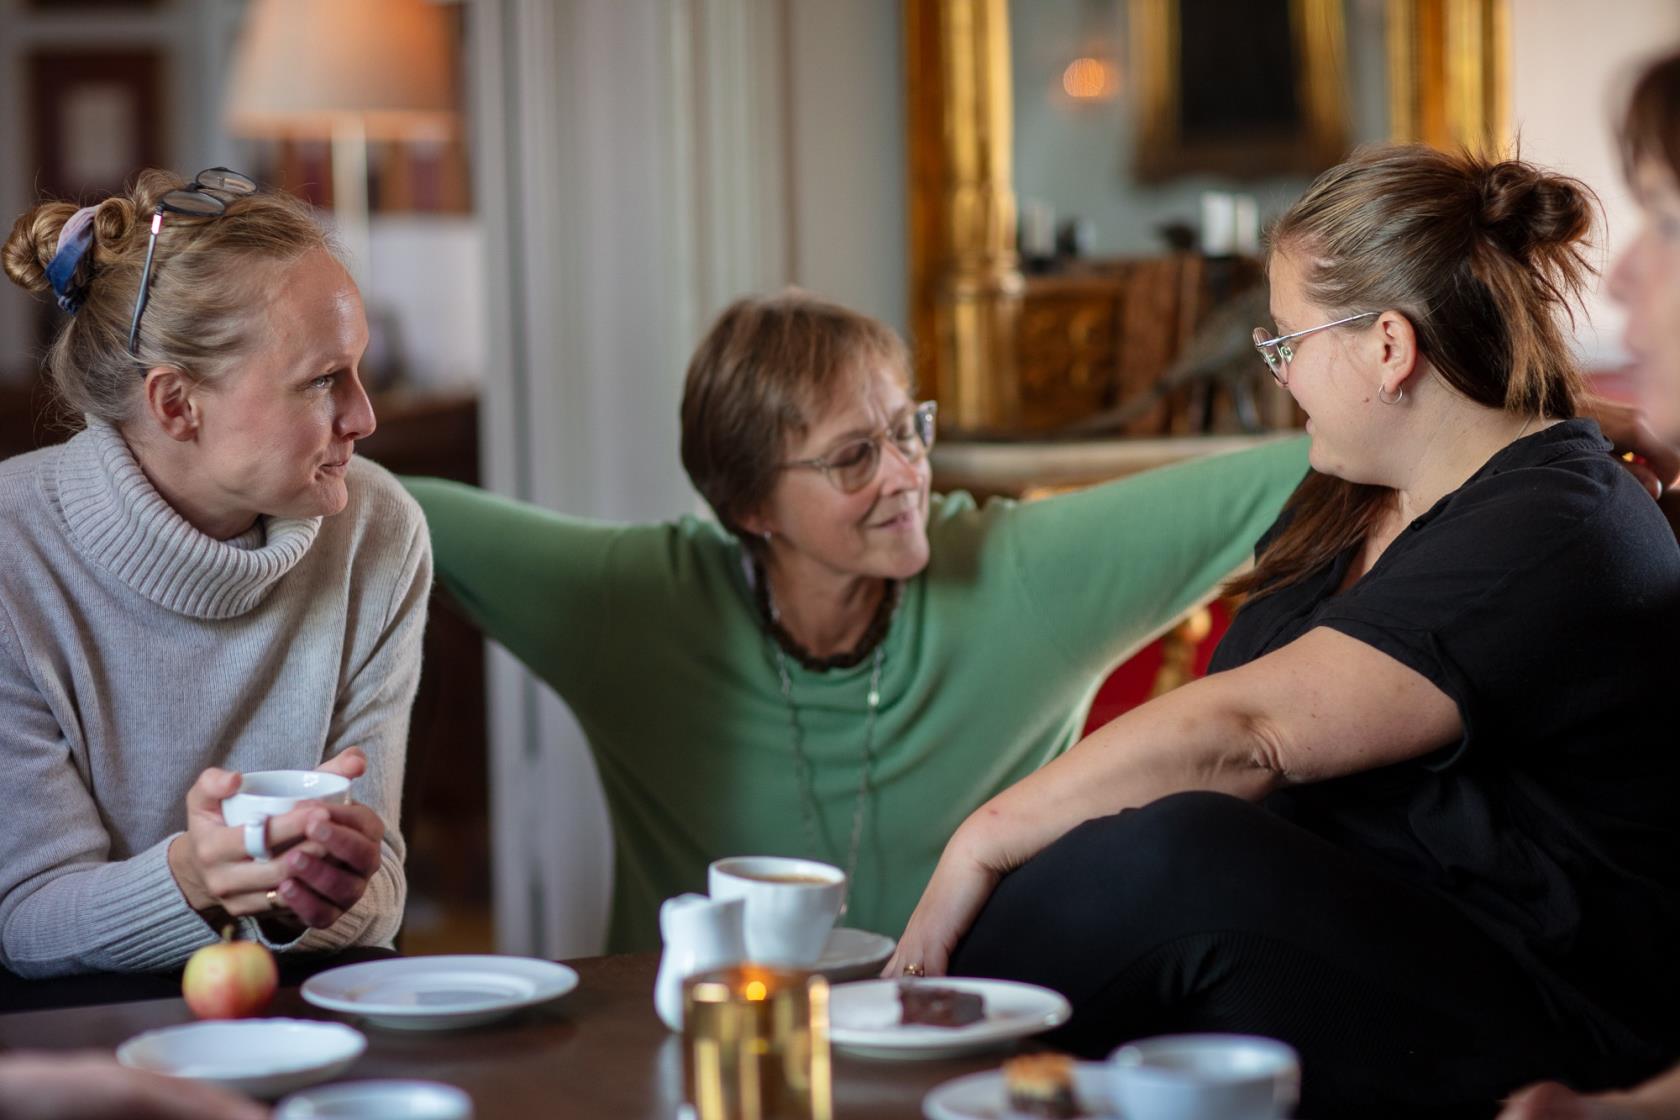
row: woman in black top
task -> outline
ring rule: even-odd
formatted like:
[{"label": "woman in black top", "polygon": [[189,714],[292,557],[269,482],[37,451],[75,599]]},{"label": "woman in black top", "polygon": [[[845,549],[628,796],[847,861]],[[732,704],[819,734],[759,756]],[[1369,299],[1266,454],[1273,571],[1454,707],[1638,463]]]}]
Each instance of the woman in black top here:
[{"label": "woman in black top", "polygon": [[1184,1030],[1234,1030],[1284,1038],[1303,1054],[1303,1116],[1489,1115],[1506,1092],[1544,1072],[1600,1084],[1655,1068],[1680,990],[1666,956],[1680,929],[1680,820],[1670,803],[1680,759],[1654,695],[1674,674],[1664,640],[1680,629],[1680,546],[1638,483],[1614,464],[1594,423],[1574,418],[1581,384],[1560,319],[1588,271],[1580,254],[1591,221],[1585,187],[1514,160],[1495,164],[1418,147],[1370,150],[1322,176],[1275,226],[1268,268],[1275,329],[1256,330],[1256,347],[1308,415],[1313,468],[1238,586],[1249,595],[1209,677],[1127,714],[978,810],[953,837],[903,937],[892,968],[1018,978],[1058,988],[1075,1004],[1062,1044],[1093,1056],[1131,1037]]}]

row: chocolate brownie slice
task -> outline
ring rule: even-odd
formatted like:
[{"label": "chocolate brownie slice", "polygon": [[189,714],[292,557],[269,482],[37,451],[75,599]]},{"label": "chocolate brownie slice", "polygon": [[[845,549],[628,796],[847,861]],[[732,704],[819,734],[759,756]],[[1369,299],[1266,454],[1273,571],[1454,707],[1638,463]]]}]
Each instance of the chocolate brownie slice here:
[{"label": "chocolate brownie slice", "polygon": [[901,1025],[927,1025],[945,1027],[960,1027],[982,1020],[985,1016],[983,997],[979,994],[926,984],[901,983],[898,988],[901,1005]]}]

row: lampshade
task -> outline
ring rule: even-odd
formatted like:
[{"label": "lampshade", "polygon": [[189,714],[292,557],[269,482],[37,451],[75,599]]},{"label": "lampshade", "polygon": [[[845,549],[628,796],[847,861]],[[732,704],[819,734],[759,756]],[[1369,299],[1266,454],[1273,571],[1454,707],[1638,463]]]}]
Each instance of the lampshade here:
[{"label": "lampshade", "polygon": [[243,136],[333,136],[349,119],[370,139],[443,138],[455,127],[456,72],[450,11],[429,0],[253,0],[234,59],[227,116],[230,131]]}]

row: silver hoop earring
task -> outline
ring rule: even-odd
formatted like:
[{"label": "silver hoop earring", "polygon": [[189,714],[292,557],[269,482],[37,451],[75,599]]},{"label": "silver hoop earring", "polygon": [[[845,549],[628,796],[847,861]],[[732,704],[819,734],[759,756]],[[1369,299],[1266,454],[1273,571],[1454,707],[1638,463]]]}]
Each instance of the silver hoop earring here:
[{"label": "silver hoop earring", "polygon": [[1405,394],[1405,390],[1402,388],[1396,391],[1395,395],[1391,398],[1385,394],[1383,387],[1379,383],[1378,397],[1381,402],[1387,405],[1394,405],[1399,403],[1404,400]]}]

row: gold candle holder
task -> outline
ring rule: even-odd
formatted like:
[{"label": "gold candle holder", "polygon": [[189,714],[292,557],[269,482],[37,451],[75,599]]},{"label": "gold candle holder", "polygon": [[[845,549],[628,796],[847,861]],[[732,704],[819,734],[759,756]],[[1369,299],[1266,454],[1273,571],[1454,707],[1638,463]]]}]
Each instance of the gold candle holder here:
[{"label": "gold candle holder", "polygon": [[684,982],[684,1091],[697,1120],[832,1120],[832,1083],[829,1042],[828,984],[819,974],[744,964],[694,975]]}]

